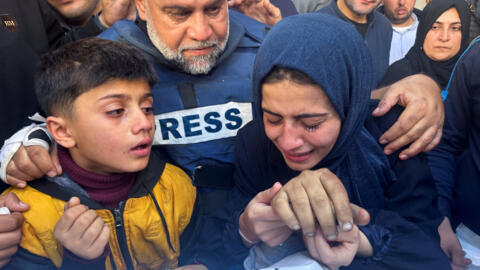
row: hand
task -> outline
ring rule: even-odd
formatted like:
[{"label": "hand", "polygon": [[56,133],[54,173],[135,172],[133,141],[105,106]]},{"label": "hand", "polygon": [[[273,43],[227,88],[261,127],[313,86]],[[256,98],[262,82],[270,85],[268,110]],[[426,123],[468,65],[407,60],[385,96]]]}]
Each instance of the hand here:
[{"label": "hand", "polygon": [[114,24],[117,21],[124,19],[126,19],[134,21],[136,18],[136,8],[134,0],[102,0],[102,4],[103,8],[102,12],[99,17],[100,22],[107,28]]},{"label": "hand", "polygon": [[281,10],[271,3],[270,0],[229,0],[228,4],[230,8],[234,8],[246,15],[263,23],[270,25],[274,25],[282,19]]},{"label": "hand", "polygon": [[377,117],[384,115],[396,104],[406,107],[395,124],[386,132],[381,136],[379,140],[381,144],[387,144],[384,149],[385,154],[389,155],[404,146],[410,144],[408,148],[404,150],[400,153],[399,157],[404,160],[416,155],[421,152],[426,152],[431,150],[440,142],[442,135],[442,129],[444,121],[444,108],[440,90],[437,84],[430,77],[419,74],[407,77],[387,87],[372,92],[372,98],[381,98],[379,105],[372,114]]},{"label": "hand", "polygon": [[[251,241],[255,243],[261,241],[272,247],[276,246],[286,241],[292,232],[274,211],[270,204],[272,199],[282,186],[277,181],[271,188],[257,194],[249,203],[239,218],[239,228],[243,235],[247,237]],[[252,244],[245,241],[244,242],[247,246],[251,246]]]},{"label": "hand", "polygon": [[7,182],[11,185],[18,188],[24,188],[26,185],[26,181],[34,180],[42,177],[46,174],[51,177],[62,174],[62,169],[59,162],[56,148],[56,144],[54,147],[51,147],[51,153],[41,146],[26,146],[28,147],[21,146],[15,154],[7,167]]},{"label": "hand", "polygon": [[90,260],[95,259],[102,255],[109,240],[110,229],[98,215],[94,210],[89,210],[86,206],[82,205],[77,197],[72,197],[65,206],[65,211],[57,223],[54,229],[54,236],[63,246],[76,255],[84,259]]},{"label": "hand", "polygon": [[465,269],[472,263],[471,259],[465,258],[466,253],[462,249],[457,237],[452,228],[448,217],[445,217],[441,224],[440,224],[438,228],[438,232],[440,236],[440,245],[445,254],[450,258],[451,262],[452,269],[456,270]]},{"label": "hand", "polygon": [[313,236],[315,233],[315,222],[318,221],[320,228],[327,236],[328,240],[335,240],[337,233],[337,222],[344,232],[353,229],[353,224],[364,225],[368,224],[369,220],[369,215],[367,211],[349,202],[348,195],[340,179],[326,168],[322,168],[314,171],[305,171],[285,184],[272,201],[272,205],[274,209],[285,223],[293,230],[302,229],[305,236]]},{"label": "hand", "polygon": [[174,270],[208,270],[208,268],[203,265],[185,265],[187,266],[178,267]]},{"label": "hand", "polygon": [[13,213],[8,215],[0,215],[0,268],[7,264],[12,256],[16,253],[22,236],[22,231],[21,227],[24,221],[24,218],[20,212],[28,211],[29,206],[19,201],[18,197],[13,193],[8,193],[0,195],[0,207],[6,207]]},{"label": "hand", "polygon": [[333,246],[330,245],[320,228],[317,226],[313,237],[304,236],[304,242],[311,257],[325,265],[330,269],[337,269],[341,266],[348,266],[353,260],[359,248],[360,240],[360,234],[356,225],[348,232],[340,232]]}]

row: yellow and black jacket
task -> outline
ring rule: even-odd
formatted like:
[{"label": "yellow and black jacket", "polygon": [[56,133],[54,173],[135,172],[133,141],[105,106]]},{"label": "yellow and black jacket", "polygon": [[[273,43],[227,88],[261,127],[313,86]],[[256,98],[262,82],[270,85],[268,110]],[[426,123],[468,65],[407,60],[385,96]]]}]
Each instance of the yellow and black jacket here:
[{"label": "yellow and black jacket", "polygon": [[[136,181],[126,201],[122,201],[117,209],[106,208],[87,197],[78,185],[68,178],[43,179],[34,181],[24,189],[10,188],[4,192],[15,192],[20,200],[30,205],[30,209],[24,213],[25,221],[22,228],[23,234],[19,250],[5,269],[75,269],[80,267],[92,269],[172,269],[177,266],[180,249],[180,237],[189,223],[196,208],[196,190],[188,176],[179,168],[161,160],[156,155],[152,154],[147,168],[137,174]],[[63,248],[56,240],[53,235],[54,226],[63,213],[65,203],[73,196],[80,197],[81,203],[96,211],[99,216],[110,226],[111,232],[109,244],[110,254],[106,260],[90,264],[79,265],[69,256],[64,256]]]}]

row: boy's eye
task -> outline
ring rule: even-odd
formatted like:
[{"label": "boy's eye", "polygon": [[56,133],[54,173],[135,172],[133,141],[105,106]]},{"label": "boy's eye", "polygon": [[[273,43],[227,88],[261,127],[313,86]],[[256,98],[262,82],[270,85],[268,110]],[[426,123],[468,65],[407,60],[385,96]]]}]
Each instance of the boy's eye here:
[{"label": "boy's eye", "polygon": [[153,107],[151,106],[147,107],[143,107],[142,110],[145,112],[143,113],[149,114],[153,113]]},{"label": "boy's eye", "polygon": [[119,108],[121,109],[110,110],[106,112],[107,115],[112,116],[117,116],[121,115],[124,111],[124,109],[123,108]]},{"label": "boy's eye", "polygon": [[433,25],[431,29],[436,30],[438,30],[440,27],[437,25]]}]

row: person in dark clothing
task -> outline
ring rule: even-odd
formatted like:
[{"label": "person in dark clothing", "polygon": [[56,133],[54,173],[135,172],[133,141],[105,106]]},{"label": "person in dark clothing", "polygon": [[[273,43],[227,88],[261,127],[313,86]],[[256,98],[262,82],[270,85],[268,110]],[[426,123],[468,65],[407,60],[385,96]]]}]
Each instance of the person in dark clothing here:
[{"label": "person in dark clothing", "polygon": [[[256,108],[263,113],[263,119],[254,120],[241,129],[237,135],[236,154],[235,188],[224,211],[217,215],[219,220],[228,220],[222,234],[223,248],[237,260],[244,258],[248,247],[265,241],[270,247],[260,258],[278,259],[279,254],[292,248],[289,244],[290,237],[302,237],[291,232],[303,228],[303,240],[310,256],[331,269],[346,265],[346,269],[448,269],[448,260],[440,248],[436,231],[441,218],[435,207],[435,187],[423,154],[409,161],[408,167],[414,174],[405,169],[404,160],[388,160],[375,140],[384,126],[373,121],[369,113],[373,107],[369,105],[368,94],[374,86],[370,52],[355,29],[342,21],[323,14],[316,13],[286,18],[271,30],[257,54],[254,67],[254,90],[257,99]],[[319,226],[310,233],[300,217],[308,215],[320,222],[328,216],[319,214],[322,202],[339,210],[336,199],[327,197],[330,184],[343,185],[351,202],[369,210],[371,221],[369,225],[357,227],[352,221],[338,220],[338,227]],[[300,223],[293,224],[288,220],[290,216],[298,217]],[[387,117],[380,121],[390,122],[396,118]],[[300,190],[289,189],[300,182]],[[314,194],[317,189],[323,190],[323,194]],[[256,263],[251,268],[262,268]],[[293,44],[289,40],[300,41]]]},{"label": "person in dark clothing", "polygon": [[0,98],[1,102],[0,111],[1,115],[0,122],[0,140],[2,144],[5,139],[25,124],[26,116],[30,115],[39,110],[33,90],[33,71],[40,55],[65,43],[85,37],[98,35],[102,30],[93,20],[82,27],[70,27],[57,12],[52,9],[45,0],[13,1],[1,1],[0,6],[1,19],[0,30],[0,56],[2,63],[0,70],[0,79],[1,85]]},{"label": "person in dark clothing", "polygon": [[469,42],[469,34],[470,18],[468,6],[464,0],[436,0],[430,2],[424,9],[421,16],[415,43],[404,58],[391,65],[388,70],[380,85],[388,85],[410,75],[420,73],[424,73],[435,79],[440,86],[442,90],[446,88],[452,69],[460,56],[467,47]]},{"label": "person in dark clothing", "polygon": [[387,18],[376,10],[376,8],[380,2],[379,0],[369,1],[366,5],[364,1],[356,0],[336,0],[331,2],[328,6],[322,8],[319,12],[330,14],[347,22],[354,26],[364,39],[371,53],[373,63],[374,75],[374,80],[375,86],[378,84],[385,74],[389,65],[390,47],[392,39],[392,28],[390,23]]},{"label": "person in dark clothing", "polygon": [[[438,193],[438,207],[442,214],[447,217],[445,225],[450,232],[457,227],[457,234],[459,233],[457,226],[461,223],[469,230],[473,231],[473,235],[480,235],[480,220],[478,214],[478,208],[480,204],[480,183],[479,179],[480,171],[480,128],[478,105],[480,85],[480,79],[477,74],[480,67],[480,40],[476,39],[469,47],[456,65],[447,89],[449,93],[445,101],[445,123],[443,131],[444,135],[440,144],[429,153],[429,163],[435,180]],[[478,267],[480,263],[472,258],[474,264]],[[452,241],[458,241],[455,237]],[[477,243],[476,249],[480,248]]]}]

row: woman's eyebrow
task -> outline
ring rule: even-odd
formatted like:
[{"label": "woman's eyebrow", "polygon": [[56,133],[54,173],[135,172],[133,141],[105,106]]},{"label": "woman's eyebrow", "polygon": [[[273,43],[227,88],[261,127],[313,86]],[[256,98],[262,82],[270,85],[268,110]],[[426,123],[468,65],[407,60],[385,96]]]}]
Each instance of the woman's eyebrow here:
[{"label": "woman's eyebrow", "polygon": [[280,114],[276,113],[273,112],[265,108],[262,108],[263,111],[267,113],[275,116],[282,117]]},{"label": "woman's eyebrow", "polygon": [[306,118],[321,117],[325,117],[329,115],[329,113],[304,113],[306,114],[301,114],[294,117],[295,118],[297,119]]}]

